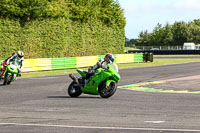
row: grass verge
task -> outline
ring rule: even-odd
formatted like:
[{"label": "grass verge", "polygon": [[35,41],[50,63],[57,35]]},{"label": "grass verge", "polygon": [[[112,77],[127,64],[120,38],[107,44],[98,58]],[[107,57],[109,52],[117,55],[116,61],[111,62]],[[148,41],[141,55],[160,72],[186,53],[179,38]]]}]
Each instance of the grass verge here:
[{"label": "grass verge", "polygon": [[[145,67],[156,66],[172,64],[184,63],[191,62],[200,62],[200,59],[186,58],[188,59],[154,59],[154,62],[138,63],[132,63],[122,64],[118,64],[119,69],[135,68],[140,67]],[[44,71],[32,72],[27,73],[23,73],[22,78],[31,77],[47,76],[56,75],[62,75],[72,73],[76,73],[76,69],[65,69],[63,70]],[[82,68],[80,69],[86,70],[89,68]]]},{"label": "grass verge", "polygon": [[152,55],[155,57],[200,57],[200,55]]}]

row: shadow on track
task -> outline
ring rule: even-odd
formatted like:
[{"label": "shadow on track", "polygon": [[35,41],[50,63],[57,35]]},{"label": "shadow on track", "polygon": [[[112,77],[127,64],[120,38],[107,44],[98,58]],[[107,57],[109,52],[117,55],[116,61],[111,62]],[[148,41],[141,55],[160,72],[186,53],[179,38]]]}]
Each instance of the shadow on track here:
[{"label": "shadow on track", "polygon": [[77,98],[78,99],[87,98],[92,99],[90,98],[97,99],[101,99],[101,97],[97,97],[85,96],[76,97],[64,96],[49,96],[46,98]]}]

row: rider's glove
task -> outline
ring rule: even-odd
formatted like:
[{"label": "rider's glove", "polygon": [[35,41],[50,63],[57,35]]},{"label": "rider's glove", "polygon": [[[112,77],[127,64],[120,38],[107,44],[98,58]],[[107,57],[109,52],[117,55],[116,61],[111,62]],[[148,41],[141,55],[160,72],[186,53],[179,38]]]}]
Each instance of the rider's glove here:
[{"label": "rider's glove", "polygon": [[20,78],[22,75],[21,71],[18,75],[19,75]]},{"label": "rider's glove", "polygon": [[87,71],[90,73],[94,73],[96,71],[92,68],[91,68]]},{"label": "rider's glove", "polygon": [[18,68],[18,72],[21,72],[21,68]]},{"label": "rider's glove", "polygon": [[99,62],[97,62],[97,66],[100,67],[101,65],[101,63]]},{"label": "rider's glove", "polygon": [[110,67],[102,65],[102,68],[106,70],[110,69],[108,68]]},{"label": "rider's glove", "polygon": [[21,69],[22,68],[18,68],[18,76],[22,77],[20,76],[22,76]]}]

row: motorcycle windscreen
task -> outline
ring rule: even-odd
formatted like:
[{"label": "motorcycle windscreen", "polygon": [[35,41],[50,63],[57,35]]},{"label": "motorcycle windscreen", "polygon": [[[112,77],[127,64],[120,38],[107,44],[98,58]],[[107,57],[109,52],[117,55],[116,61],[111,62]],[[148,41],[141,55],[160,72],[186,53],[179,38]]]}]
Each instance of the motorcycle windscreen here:
[{"label": "motorcycle windscreen", "polygon": [[12,69],[17,69],[19,65],[16,61],[12,61],[11,60],[10,65]]},{"label": "motorcycle windscreen", "polygon": [[116,72],[120,71],[118,69],[118,65],[114,63],[112,64],[111,65]]}]

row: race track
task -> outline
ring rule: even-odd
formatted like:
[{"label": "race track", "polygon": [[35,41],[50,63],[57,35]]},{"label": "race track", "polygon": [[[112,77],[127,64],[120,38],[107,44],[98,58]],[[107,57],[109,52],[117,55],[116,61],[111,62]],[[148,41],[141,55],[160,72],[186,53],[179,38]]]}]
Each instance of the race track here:
[{"label": "race track", "polygon": [[[65,132],[70,133],[123,133],[131,133],[135,132],[144,133],[161,132],[165,133],[186,132],[200,132],[200,94],[187,94],[145,92],[123,89],[118,88],[117,92],[110,99],[103,99],[98,96],[88,95],[84,95],[84,94],[77,98],[70,98],[67,94],[67,88],[71,81],[68,75],[58,75],[60,76],[55,76],[19,79],[8,86],[2,86],[2,82],[0,82],[0,133],[36,133],[40,132],[47,133],[61,133]],[[200,62],[190,63],[142,68],[126,69],[120,70],[121,79],[119,86],[139,83],[156,81],[200,75]]]}]

